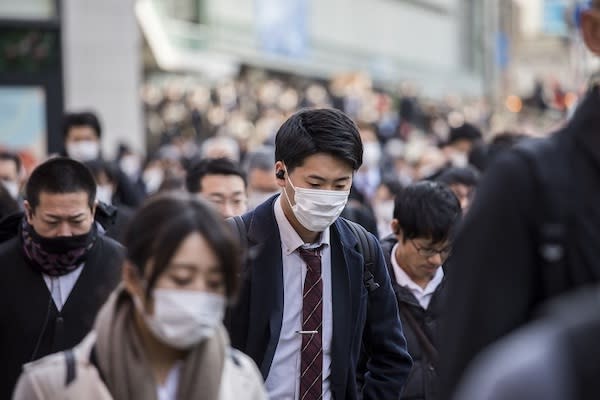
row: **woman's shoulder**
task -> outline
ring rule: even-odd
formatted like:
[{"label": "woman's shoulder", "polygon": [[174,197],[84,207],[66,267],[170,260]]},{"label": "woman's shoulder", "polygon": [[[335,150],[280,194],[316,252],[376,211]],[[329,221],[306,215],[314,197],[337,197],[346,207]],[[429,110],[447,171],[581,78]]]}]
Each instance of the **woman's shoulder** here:
[{"label": "woman's shoulder", "polygon": [[[73,349],[49,355],[38,360],[24,365],[23,370],[18,382],[14,393],[13,400],[49,399],[61,397],[68,386],[71,393],[76,386],[83,386],[89,389],[91,386],[95,386],[95,381],[98,376],[94,366],[89,361],[90,352],[95,342],[95,333],[90,333],[82,342]],[[98,385],[102,382],[98,380]]]},{"label": "woman's shoulder", "polygon": [[262,376],[255,363],[250,357],[239,351],[228,347],[226,360],[223,375],[222,387],[224,390],[220,399],[230,399],[245,398],[253,400],[257,400],[268,399],[264,388]]}]

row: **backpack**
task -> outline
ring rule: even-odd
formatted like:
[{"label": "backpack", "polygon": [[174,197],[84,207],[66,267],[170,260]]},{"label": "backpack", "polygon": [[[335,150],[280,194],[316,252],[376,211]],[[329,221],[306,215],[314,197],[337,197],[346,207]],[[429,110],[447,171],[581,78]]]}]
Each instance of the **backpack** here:
[{"label": "backpack", "polygon": [[521,156],[527,163],[533,175],[537,191],[541,200],[540,209],[536,223],[536,252],[541,266],[544,294],[544,298],[552,297],[565,291],[569,286],[568,256],[567,251],[568,227],[573,211],[573,205],[570,201],[572,179],[569,175],[569,142],[563,139],[564,135],[559,134],[546,139],[534,139],[526,140],[516,145],[514,149],[517,155]]},{"label": "backpack", "polygon": [[[357,239],[359,252],[363,255],[365,262],[363,266],[364,270],[363,274],[364,278],[363,282],[368,292],[371,293],[379,288],[380,284],[376,282],[372,271],[377,255],[377,250],[376,245],[365,228],[354,222],[341,218],[341,219],[352,232]],[[238,235],[240,245],[243,251],[247,253],[245,258],[253,258],[252,250],[248,248],[247,229],[245,222],[241,216],[235,216],[226,220],[228,224]]]}]

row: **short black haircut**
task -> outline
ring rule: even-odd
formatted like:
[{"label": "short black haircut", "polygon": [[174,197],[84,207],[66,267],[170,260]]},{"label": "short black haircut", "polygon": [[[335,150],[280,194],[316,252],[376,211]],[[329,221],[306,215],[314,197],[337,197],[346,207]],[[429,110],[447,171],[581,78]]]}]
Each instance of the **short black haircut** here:
[{"label": "short black haircut", "polygon": [[465,123],[459,127],[451,128],[447,144],[452,144],[460,140],[466,140],[472,142],[474,142],[482,139],[483,136],[481,130],[476,126],[469,123]]},{"label": "short black haircut", "polygon": [[84,112],[66,113],[63,118],[63,134],[65,139],[66,139],[71,128],[77,126],[86,126],[90,127],[95,131],[98,138],[100,138],[102,133],[101,125],[98,118],[94,112],[88,111],[84,111]]},{"label": "short black haircut", "polygon": [[227,176],[232,175],[238,176],[244,181],[244,188],[247,184],[246,176],[240,167],[239,164],[227,158],[208,158],[206,159],[202,159],[192,164],[187,172],[186,179],[186,189],[191,193],[198,193],[202,191],[201,182],[204,177],[208,175],[223,175]]},{"label": "short black haircut", "polygon": [[[190,234],[198,233],[205,239],[216,255],[223,273],[227,297],[231,300],[235,298],[238,288],[238,273],[240,264],[239,251],[239,243],[221,216],[215,212],[210,204],[189,194],[183,193],[164,193],[155,196],[145,203],[134,215],[126,228],[123,243],[127,250],[127,258],[139,272],[140,277],[147,278],[146,296],[150,298],[153,289],[158,279],[165,271],[175,253],[182,243]],[[149,276],[145,276],[146,270],[151,265]]]},{"label": "short black haircut", "polygon": [[450,167],[440,172],[435,181],[449,185],[460,184],[471,187],[476,187],[479,181],[480,175],[478,171],[471,167]]},{"label": "short black haircut", "polygon": [[357,126],[347,115],[336,109],[322,108],[324,109],[306,109],[298,112],[285,121],[278,131],[275,140],[275,160],[283,162],[290,173],[296,167],[301,166],[306,158],[317,153],[325,153],[333,156],[343,161],[356,170],[362,165],[363,146]]},{"label": "short black haircut", "polygon": [[445,184],[429,181],[422,181],[410,185],[401,190],[396,197],[393,216],[397,221],[403,232],[403,239],[427,238],[431,240],[433,244],[441,244],[451,239],[462,215],[461,207],[458,199],[455,195]]},{"label": "short black haircut", "polygon": [[40,194],[43,192],[55,194],[63,194],[79,192],[86,192],[88,196],[88,204],[91,210],[94,206],[96,195],[96,184],[94,178],[88,168],[83,164],[75,160],[64,157],[58,157],[49,160],[41,164],[33,170],[26,185],[26,199],[30,205],[33,212],[39,204]]},{"label": "short black haircut", "polygon": [[11,161],[15,163],[16,167],[17,173],[20,173],[22,164],[20,157],[15,153],[10,152],[6,151],[0,151],[0,160],[3,161]]}]

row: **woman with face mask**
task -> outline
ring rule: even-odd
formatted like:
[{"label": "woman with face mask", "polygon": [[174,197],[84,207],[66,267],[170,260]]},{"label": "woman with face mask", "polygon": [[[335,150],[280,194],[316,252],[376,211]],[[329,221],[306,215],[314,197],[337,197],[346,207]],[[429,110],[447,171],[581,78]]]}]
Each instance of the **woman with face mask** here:
[{"label": "woman with face mask", "polygon": [[236,242],[220,217],[203,201],[179,195],[163,195],[151,200],[135,214],[124,238],[128,253],[123,269],[123,281],[98,314],[93,331],[73,350],[55,354],[25,366],[13,398],[18,400],[72,398],[108,400],[258,399],[266,398],[260,373],[248,357],[230,348],[228,335],[222,324],[226,305],[236,294],[239,262]]}]

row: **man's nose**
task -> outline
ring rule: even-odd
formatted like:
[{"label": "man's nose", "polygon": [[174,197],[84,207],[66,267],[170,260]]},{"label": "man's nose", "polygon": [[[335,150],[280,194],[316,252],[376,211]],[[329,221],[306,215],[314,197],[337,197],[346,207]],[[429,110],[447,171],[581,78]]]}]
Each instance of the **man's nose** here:
[{"label": "man's nose", "polygon": [[72,231],[70,226],[68,222],[66,221],[65,221],[61,223],[60,224],[57,231],[57,236],[61,237],[68,236],[72,236]]},{"label": "man's nose", "polygon": [[441,255],[438,253],[435,254],[427,259],[430,264],[436,266],[442,265],[443,261]]},{"label": "man's nose", "polygon": [[233,207],[229,202],[225,202],[225,203],[221,205],[220,210],[224,218],[227,218],[235,216],[235,213]]}]

